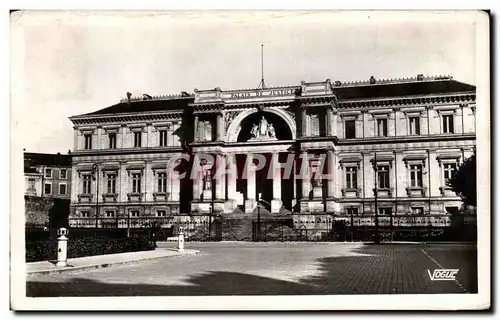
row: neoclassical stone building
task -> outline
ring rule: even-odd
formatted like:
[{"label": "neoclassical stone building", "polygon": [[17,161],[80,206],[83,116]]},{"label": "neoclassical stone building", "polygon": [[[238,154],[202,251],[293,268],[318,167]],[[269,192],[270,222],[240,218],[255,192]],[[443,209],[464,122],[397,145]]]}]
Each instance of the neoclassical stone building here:
[{"label": "neoclassical stone building", "polygon": [[[156,96],[128,97],[117,104],[92,113],[71,117],[74,127],[74,143],[71,200],[71,224],[75,227],[102,227],[111,225],[120,228],[130,226],[131,221],[158,220],[165,226],[183,222],[190,231],[205,224],[211,216],[229,220],[255,220],[258,211],[267,218],[289,219],[293,228],[303,228],[320,232],[330,229],[332,220],[343,220],[355,226],[373,226],[375,215],[382,226],[429,225],[449,225],[449,214],[460,209],[461,201],[445,183],[461,163],[472,154],[475,144],[475,87],[455,80],[448,76],[430,77],[419,75],[415,78],[350,82],[303,82],[299,85],[259,89],[222,90],[218,88],[173,96]],[[263,165],[262,157],[266,163],[260,170],[243,175],[246,167]],[[217,168],[235,168],[234,174],[216,175]],[[285,175],[287,163],[292,166],[292,175]],[[308,172],[307,176],[297,174],[303,167]],[[199,158],[200,153],[210,155],[212,159]],[[320,177],[316,172],[328,174],[328,178]],[[270,166],[272,171],[272,179],[267,179]]]}]

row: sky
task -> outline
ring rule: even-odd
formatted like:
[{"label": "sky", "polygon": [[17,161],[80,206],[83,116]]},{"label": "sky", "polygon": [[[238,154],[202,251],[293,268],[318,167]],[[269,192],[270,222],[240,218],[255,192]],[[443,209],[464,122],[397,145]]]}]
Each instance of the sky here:
[{"label": "sky", "polygon": [[223,90],[258,87],[261,77],[261,44],[264,44],[264,78],[267,86],[298,85],[302,81],[323,81],[327,79],[345,81],[367,80],[372,76],[379,79],[413,77],[418,74],[433,75],[451,75],[458,81],[475,84],[476,34],[475,22],[478,16],[463,12],[432,13],[426,12],[334,12],[330,11],[302,12],[277,11],[271,12],[187,12],[24,12],[11,16],[11,112],[13,131],[11,141],[30,152],[65,153],[73,149],[73,126],[68,117],[98,110],[119,102],[128,91],[138,95],[145,93],[152,95],[169,94],[219,87]]}]

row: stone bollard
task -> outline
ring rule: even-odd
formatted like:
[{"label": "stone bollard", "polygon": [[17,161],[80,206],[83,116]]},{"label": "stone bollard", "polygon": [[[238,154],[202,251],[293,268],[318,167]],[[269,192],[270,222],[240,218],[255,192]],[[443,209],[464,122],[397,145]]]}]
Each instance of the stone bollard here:
[{"label": "stone bollard", "polygon": [[183,252],[184,250],[184,235],[182,227],[179,228],[178,239],[178,252]]},{"label": "stone bollard", "polygon": [[57,261],[56,266],[59,267],[66,267],[67,265],[67,242],[68,238],[66,237],[68,234],[68,230],[65,228],[61,228],[57,231],[58,237],[58,248]]}]

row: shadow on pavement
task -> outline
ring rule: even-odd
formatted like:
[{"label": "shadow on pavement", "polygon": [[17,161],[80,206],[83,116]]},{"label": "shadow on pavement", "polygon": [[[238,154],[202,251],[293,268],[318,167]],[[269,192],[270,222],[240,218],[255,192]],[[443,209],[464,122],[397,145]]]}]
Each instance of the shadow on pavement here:
[{"label": "shadow on pavement", "polygon": [[[27,281],[27,297],[87,296],[192,296],[215,295],[311,295],[346,294],[431,294],[477,292],[477,252],[474,247],[466,248],[452,247],[404,245],[392,246],[364,246],[357,249],[352,253],[364,254],[340,257],[327,257],[318,259],[319,271],[317,275],[301,278],[298,283],[236,272],[213,271],[191,276],[187,281],[191,285],[113,284],[82,278],[74,278],[66,282],[49,282]],[[459,285],[454,281],[430,281],[427,271],[439,268],[427,255],[440,262],[444,268],[460,268],[457,278]]]}]

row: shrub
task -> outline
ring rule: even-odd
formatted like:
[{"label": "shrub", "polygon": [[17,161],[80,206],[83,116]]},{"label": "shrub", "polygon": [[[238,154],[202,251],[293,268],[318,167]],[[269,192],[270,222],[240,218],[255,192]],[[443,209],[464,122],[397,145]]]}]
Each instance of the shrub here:
[{"label": "shrub", "polygon": [[[68,240],[68,258],[74,258],[99,255],[153,250],[154,248],[146,237],[134,237],[136,238],[114,239],[95,239],[93,240],[83,239]],[[26,261],[29,262],[51,260],[57,260],[57,240],[47,240],[45,241],[26,242]]]}]

